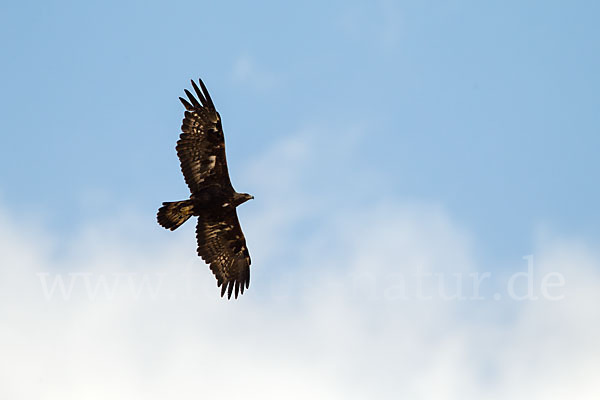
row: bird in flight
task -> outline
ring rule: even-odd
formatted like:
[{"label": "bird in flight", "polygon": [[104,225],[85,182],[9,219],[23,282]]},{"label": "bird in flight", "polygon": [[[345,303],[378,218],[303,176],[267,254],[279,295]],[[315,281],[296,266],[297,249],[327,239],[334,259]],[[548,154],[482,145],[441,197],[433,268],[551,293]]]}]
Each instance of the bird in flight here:
[{"label": "bird in flight", "polygon": [[164,202],[158,211],[157,217],[158,223],[166,229],[175,230],[194,215],[198,217],[196,232],[198,254],[210,267],[217,280],[217,286],[221,288],[221,297],[227,292],[228,300],[234,292],[236,298],[249,287],[251,260],[235,208],[254,197],[245,193],[237,193],[231,183],[227,167],[224,138],[221,119],[203,82],[199,79],[200,89],[192,79],[191,83],[197,98],[186,89],[185,93],[188,99],[179,98],[186,109],[181,128],[182,132],[176,146],[177,153],[184,178],[191,192],[190,199],[173,202]]}]

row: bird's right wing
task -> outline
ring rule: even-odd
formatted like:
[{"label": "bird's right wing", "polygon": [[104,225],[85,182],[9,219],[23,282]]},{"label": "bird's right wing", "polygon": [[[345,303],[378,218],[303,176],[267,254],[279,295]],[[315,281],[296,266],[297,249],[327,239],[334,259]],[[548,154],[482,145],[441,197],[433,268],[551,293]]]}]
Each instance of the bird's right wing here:
[{"label": "bird's right wing", "polygon": [[199,215],[196,232],[198,247],[198,254],[209,265],[217,280],[217,284],[221,288],[221,297],[227,291],[229,299],[234,289],[236,299],[239,291],[242,295],[245,288],[249,287],[251,261],[244,236],[235,209],[231,209],[218,214]]}]

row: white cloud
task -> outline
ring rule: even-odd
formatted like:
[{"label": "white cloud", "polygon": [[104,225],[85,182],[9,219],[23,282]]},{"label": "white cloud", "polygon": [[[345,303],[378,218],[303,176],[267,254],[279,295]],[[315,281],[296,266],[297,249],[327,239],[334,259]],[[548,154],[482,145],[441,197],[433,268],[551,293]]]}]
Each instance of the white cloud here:
[{"label": "white cloud", "polygon": [[235,82],[247,84],[258,90],[268,90],[272,89],[280,83],[280,78],[274,73],[265,69],[265,67],[259,65],[256,59],[248,54],[242,53],[236,60],[233,66],[232,73],[232,77]]},{"label": "white cloud", "polygon": [[[309,398],[338,399],[390,398],[441,399],[598,398],[600,386],[594,382],[600,371],[600,351],[597,345],[600,327],[600,257],[585,247],[562,239],[543,239],[535,253],[536,288],[545,273],[557,271],[565,275],[564,301],[485,301],[442,301],[437,284],[429,279],[423,287],[432,297],[431,301],[417,298],[414,286],[416,272],[446,274],[484,272],[474,255],[475,240],[438,205],[402,204],[390,201],[321,213],[319,204],[311,203],[292,216],[285,215],[286,204],[276,204],[286,195],[272,193],[271,203],[243,221],[253,252],[253,276],[249,291],[236,301],[220,300],[213,276],[196,256],[192,225],[174,233],[161,231],[150,219],[117,216],[85,227],[79,235],[60,245],[70,251],[55,255],[56,240],[44,226],[27,225],[0,209],[0,304],[1,398],[68,399],[261,398]],[[313,147],[301,137],[280,146],[290,158],[289,170],[277,171],[278,179],[298,182],[314,158]],[[312,206],[320,218],[308,235],[298,235],[287,227],[310,215]],[[75,283],[66,301],[59,291],[47,298],[56,276]],[[255,164],[256,173],[266,173],[269,163],[262,160]],[[100,279],[105,278],[108,296]]]},{"label": "white cloud", "polygon": [[[367,37],[369,43],[378,47],[384,51],[389,51],[395,49],[398,45],[402,37],[402,29],[404,24],[405,16],[396,2],[386,0],[363,5],[349,5],[341,11],[339,16],[334,23],[345,35],[354,40],[362,40]],[[365,17],[368,14],[369,18]]]}]

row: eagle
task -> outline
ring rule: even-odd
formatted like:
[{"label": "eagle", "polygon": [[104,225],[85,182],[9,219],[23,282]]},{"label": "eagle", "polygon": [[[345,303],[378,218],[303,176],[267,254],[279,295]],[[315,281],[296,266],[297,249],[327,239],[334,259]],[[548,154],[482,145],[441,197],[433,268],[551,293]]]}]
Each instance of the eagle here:
[{"label": "eagle", "polygon": [[217,280],[217,286],[221,288],[221,298],[226,293],[229,300],[233,292],[236,298],[249,287],[251,259],[235,208],[254,197],[246,193],[239,193],[234,190],[228,172],[221,118],[215,107],[203,80],[199,79],[200,89],[193,79],[191,84],[195,92],[196,97],[186,89],[184,91],[188,99],[178,98],[186,109],[182,123],[180,136],[177,142],[176,149],[184,179],[192,193],[188,200],[162,203],[157,214],[157,221],[163,227],[172,231],[178,228],[192,216],[198,217],[196,230],[197,246],[197,253],[210,267]]}]

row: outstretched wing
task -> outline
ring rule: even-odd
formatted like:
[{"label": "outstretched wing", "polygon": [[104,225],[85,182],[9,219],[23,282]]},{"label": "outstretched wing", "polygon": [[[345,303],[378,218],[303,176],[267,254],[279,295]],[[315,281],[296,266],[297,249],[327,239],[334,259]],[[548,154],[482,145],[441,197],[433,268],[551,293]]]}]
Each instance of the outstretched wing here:
[{"label": "outstretched wing", "polygon": [[234,289],[236,299],[239,291],[242,295],[245,288],[249,288],[250,268],[251,262],[245,239],[235,209],[218,214],[199,216],[196,232],[198,247],[198,254],[207,263],[217,279],[218,285],[221,289],[221,297],[227,291],[229,299]]},{"label": "outstretched wing", "polygon": [[192,194],[199,192],[202,188],[212,185],[217,185],[224,190],[233,192],[227,168],[224,138],[220,117],[203,82],[199,80],[201,91],[193,80],[191,82],[198,99],[186,89],[185,92],[189,100],[179,98],[186,109],[181,128],[182,132],[178,141],[176,148],[185,180]]}]

